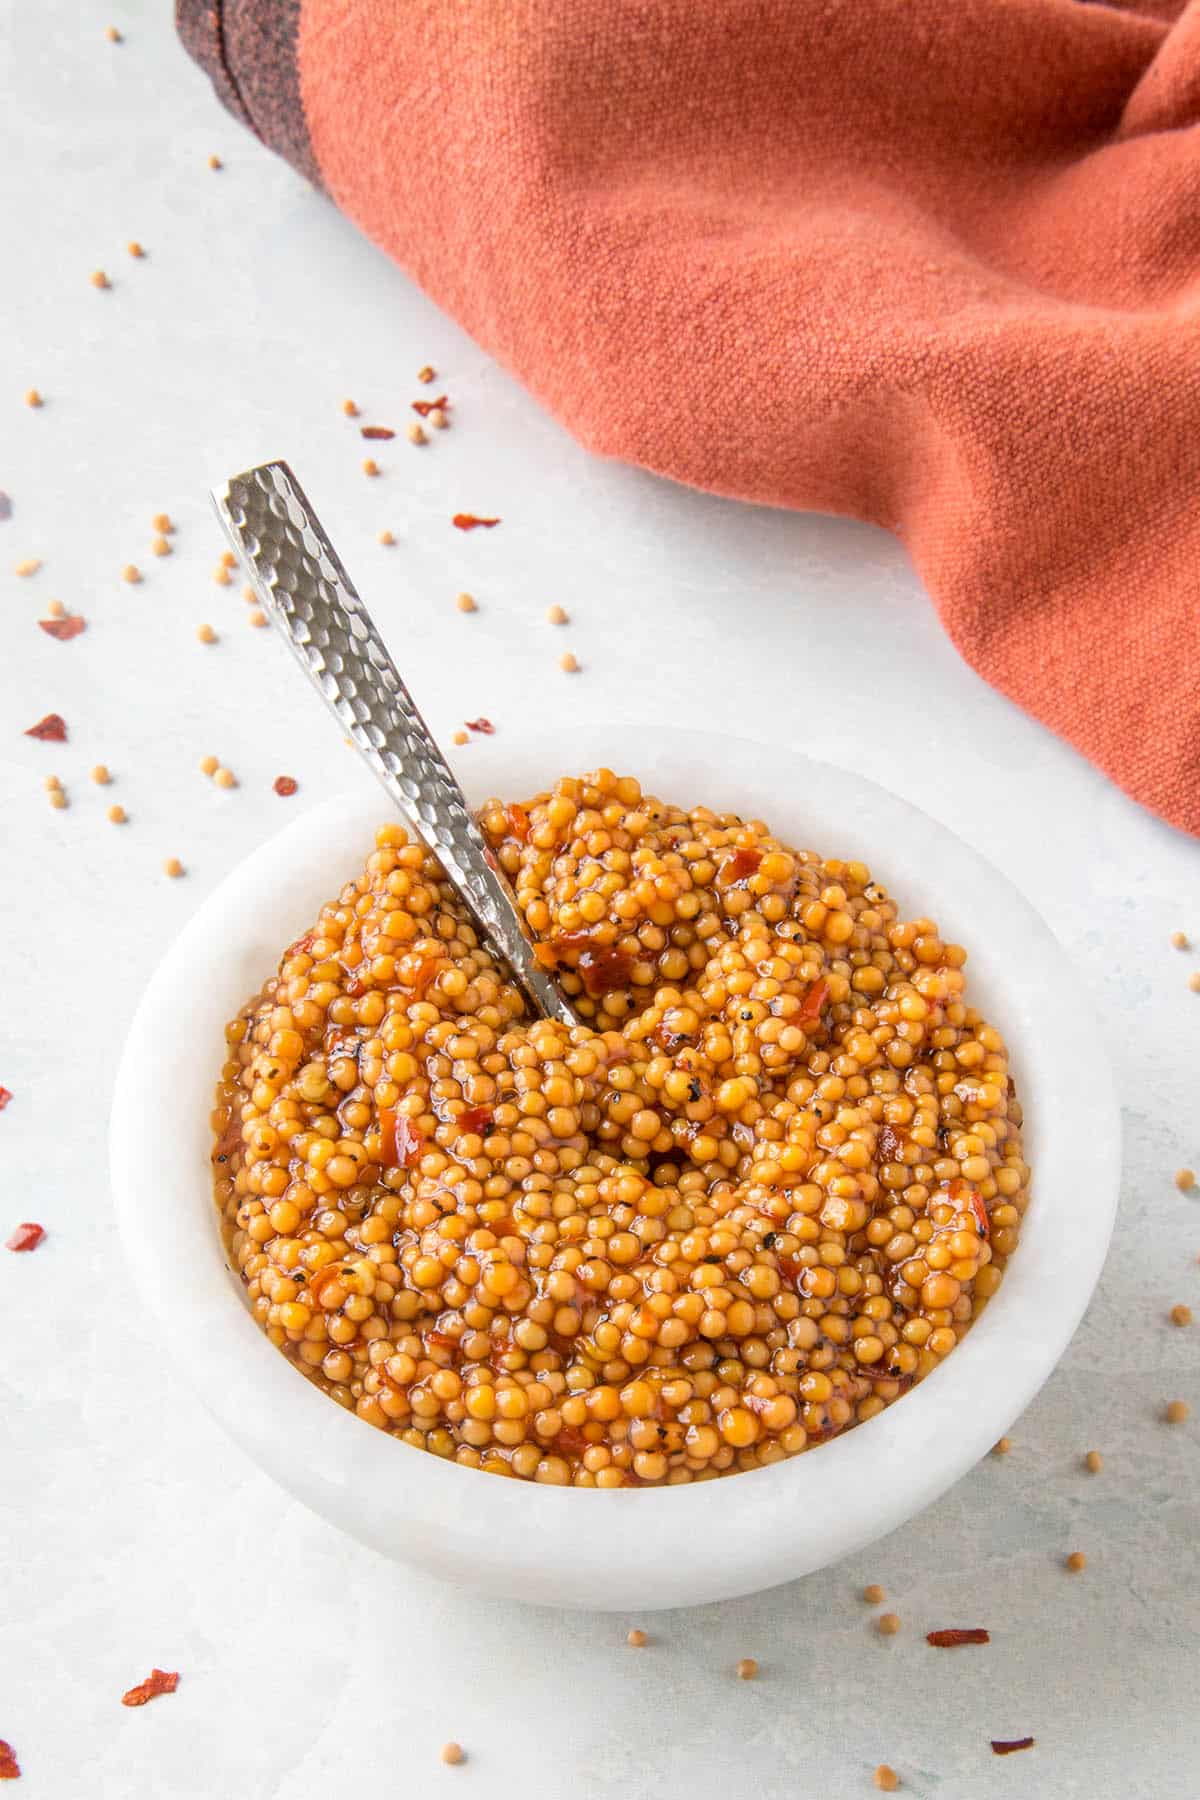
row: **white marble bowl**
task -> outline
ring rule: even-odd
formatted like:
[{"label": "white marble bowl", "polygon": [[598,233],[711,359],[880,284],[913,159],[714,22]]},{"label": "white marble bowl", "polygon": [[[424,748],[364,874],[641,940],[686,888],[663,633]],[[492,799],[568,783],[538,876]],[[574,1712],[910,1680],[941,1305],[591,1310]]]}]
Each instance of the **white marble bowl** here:
[{"label": "white marble bowl", "polygon": [[[969,947],[970,996],[1008,1037],[1026,1115],[1034,1197],[1002,1290],[962,1344],[927,1381],[864,1426],[795,1459],[752,1473],[682,1488],[585,1492],[489,1478],[404,1446],[342,1411],[296,1372],[255,1327],[224,1259],[211,1195],[209,1110],[223,1052],[222,1027],[370,850],[374,826],[389,816],[387,799],[333,801],[305,814],[238,867],[184,930],[151,981],[130,1031],[115,1091],[110,1148],[120,1227],[135,1279],[180,1370],[231,1437],[291,1494],[380,1552],[496,1594],[549,1604],[637,1611],[716,1600],[783,1583],[867,1545],[920,1512],[977,1461],[1027,1406],[1061,1356],[1093,1292],[1110,1238],[1119,1181],[1119,1125],[1113,1085],[1090,1004],[1063,949],[1009,880],[930,818],[860,777],[780,750],[725,737],[617,727],[572,738],[572,770],[607,762],[675,802],[711,804],[766,818],[787,842],[865,861],[911,916],[932,915],[948,937]],[[487,790],[525,796],[563,772],[560,745],[511,733],[487,747]]]}]

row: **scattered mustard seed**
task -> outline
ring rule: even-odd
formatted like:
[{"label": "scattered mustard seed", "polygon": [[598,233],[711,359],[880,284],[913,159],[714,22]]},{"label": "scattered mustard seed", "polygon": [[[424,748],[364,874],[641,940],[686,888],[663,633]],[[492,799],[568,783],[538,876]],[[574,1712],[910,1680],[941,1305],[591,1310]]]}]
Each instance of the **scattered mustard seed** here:
[{"label": "scattered mustard seed", "polygon": [[180,860],[175,855],[164,860],[163,868],[164,874],[173,879],[182,876],[184,872],[184,868]]},{"label": "scattered mustard seed", "polygon": [[755,1658],[743,1658],[738,1662],[736,1672],[739,1679],[746,1681],[756,1679],[759,1672],[759,1664]]},{"label": "scattered mustard seed", "polygon": [[152,553],[159,558],[172,554],[172,547],[168,538],[164,535],[158,535],[152,540],[151,547]]},{"label": "scattered mustard seed", "polygon": [[217,768],[214,774],[213,779],[216,785],[226,790],[237,786],[236,778],[232,771],[223,766]]},{"label": "scattered mustard seed", "polygon": [[243,585],[242,597],[245,602],[252,604],[256,604],[256,596],[254,588],[249,584]]},{"label": "scattered mustard seed", "polygon": [[546,615],[548,622],[555,625],[561,625],[568,622],[569,616],[562,606],[556,603],[548,608]]},{"label": "scattered mustard seed", "polygon": [[419,421],[413,421],[407,428],[407,437],[409,442],[415,445],[423,445],[427,443],[427,435]]},{"label": "scattered mustard seed", "polygon": [[234,568],[237,562],[237,558],[234,552],[229,549],[225,549],[221,554],[220,560],[222,565],[228,569]]},{"label": "scattered mustard seed", "polygon": [[228,566],[222,562],[215,567],[213,573],[213,580],[217,585],[228,586],[233,582]]},{"label": "scattered mustard seed", "polygon": [[437,430],[445,430],[448,426],[449,422],[447,413],[441,408],[433,408],[428,415],[430,425]]},{"label": "scattered mustard seed", "polygon": [[248,621],[251,626],[257,628],[261,628],[266,626],[268,622],[265,613],[261,610],[256,608],[248,614]]},{"label": "scattered mustard seed", "polygon": [[52,599],[47,602],[46,610],[49,617],[54,618],[63,618],[66,614],[66,609],[64,603],[57,599]]},{"label": "scattered mustard seed", "polygon": [[59,786],[49,791],[49,799],[51,806],[57,809],[62,809],[68,806],[68,798],[66,792]]},{"label": "scattered mustard seed", "polygon": [[213,755],[207,755],[201,759],[199,766],[202,773],[210,777],[216,774],[219,767],[219,759]]},{"label": "scattered mustard seed", "polygon": [[559,666],[562,671],[571,673],[579,671],[580,666],[576,657],[572,652],[566,652],[559,658]]},{"label": "scattered mustard seed", "polygon": [[135,259],[143,259],[146,255],[144,248],[140,242],[136,240],[131,240],[127,246],[127,251],[130,256]]},{"label": "scattered mustard seed", "polygon": [[391,547],[395,542],[395,538],[391,530],[385,529],[378,534],[378,541],[380,545]]},{"label": "scattered mustard seed", "polygon": [[1178,1170],[1174,1178],[1176,1188],[1183,1192],[1189,1191],[1196,1185],[1196,1176],[1193,1170],[1185,1167]]},{"label": "scattered mustard seed", "polygon": [[127,822],[127,815],[125,809],[119,804],[114,804],[108,808],[107,815],[108,820],[115,824],[122,824]]},{"label": "scattered mustard seed", "polygon": [[630,1647],[639,1648],[646,1646],[648,1636],[644,1630],[635,1628],[628,1631],[626,1642]]},{"label": "scattered mustard seed", "polygon": [[423,384],[427,384],[432,382],[436,373],[433,367],[429,365],[424,365],[417,373],[417,380]]},{"label": "scattered mustard seed", "polygon": [[1190,1307],[1181,1303],[1172,1307],[1169,1315],[1172,1323],[1179,1327],[1186,1327],[1192,1323],[1193,1315]]},{"label": "scattered mustard seed", "polygon": [[862,1600],[872,1606],[882,1604],[886,1597],[886,1592],[883,1586],[876,1584],[868,1584],[862,1591]]},{"label": "scattered mustard seed", "polygon": [[164,512],[158,512],[151,522],[155,533],[172,534],[175,530],[175,526],[169,515]]},{"label": "scattered mustard seed", "polygon": [[223,165],[221,158],[214,153],[209,155],[207,161],[207,165],[210,170],[217,171],[221,170]]},{"label": "scattered mustard seed", "polygon": [[883,1635],[895,1635],[900,1629],[900,1620],[898,1615],[890,1612],[879,1615],[875,1622],[876,1630]]},{"label": "scattered mustard seed", "polygon": [[30,388],[25,395],[25,401],[26,405],[32,408],[40,408],[43,404],[43,398],[40,392],[37,388]]},{"label": "scattered mustard seed", "polygon": [[1001,1437],[992,1448],[992,1455],[1006,1455],[1012,1450],[1012,1440],[1007,1437]]},{"label": "scattered mustard seed", "polygon": [[1099,1473],[1103,1467],[1103,1458],[1100,1452],[1096,1450],[1091,1450],[1086,1453],[1084,1460],[1085,1467],[1089,1473]]},{"label": "scattered mustard seed", "polygon": [[473,596],[468,592],[463,591],[458,594],[456,600],[457,609],[464,613],[472,613],[477,611],[477,604]]},{"label": "scattered mustard seed", "polygon": [[216,632],[210,624],[203,623],[197,627],[196,634],[198,641],[204,644],[210,645],[218,641]]},{"label": "scattered mustard seed", "polygon": [[42,565],[41,558],[28,558],[20,561],[15,565],[15,574],[19,577],[29,577],[36,573]]},{"label": "scattered mustard seed", "polygon": [[453,744],[460,746],[467,744],[470,740],[467,732],[460,729],[454,732],[452,739]]},{"label": "scattered mustard seed", "polygon": [[451,1741],[443,1745],[440,1755],[443,1763],[456,1766],[465,1760],[465,1752],[457,1742]]},{"label": "scattered mustard seed", "polygon": [[111,284],[107,274],[102,270],[98,270],[93,271],[90,277],[91,285],[96,288],[102,290],[110,288]]},{"label": "scattered mustard seed", "polygon": [[1192,973],[1189,977],[1188,982],[1189,990],[1195,993],[1200,993],[1200,971]]},{"label": "scattered mustard seed", "polygon": [[122,579],[129,584],[136,584],[141,582],[142,578],[140,571],[136,565],[128,564],[122,570]]},{"label": "scattered mustard seed", "polygon": [[1181,949],[1185,949],[1189,947],[1189,940],[1185,932],[1178,930],[1172,934],[1170,942],[1174,948]]},{"label": "scattered mustard seed", "polygon": [[1087,1559],[1085,1554],[1079,1550],[1068,1554],[1065,1563],[1066,1568],[1071,1572],[1081,1572],[1087,1567]]},{"label": "scattered mustard seed", "polygon": [[342,406],[342,410],[345,416],[350,417],[357,417],[359,414],[359,409],[353,399],[348,398],[343,400]]},{"label": "scattered mustard seed", "polygon": [[110,24],[106,29],[106,37],[109,42],[115,44],[123,42],[123,38],[122,34],[118,28]]},{"label": "scattered mustard seed", "polygon": [[876,1788],[883,1791],[895,1792],[899,1785],[899,1778],[893,1768],[886,1764],[879,1764],[874,1773],[873,1780]]},{"label": "scattered mustard seed", "polygon": [[1166,1422],[1173,1424],[1181,1424],[1187,1421],[1190,1415],[1190,1408],[1187,1402],[1178,1399],[1168,1402],[1165,1411]]},{"label": "scattered mustard seed", "polygon": [[110,785],[112,777],[107,765],[99,764],[92,769],[90,778],[96,785]]},{"label": "scattered mustard seed", "polygon": [[372,458],[366,458],[362,464],[362,472],[369,477],[377,477],[380,473],[380,469],[376,461]]},{"label": "scattered mustard seed", "polygon": [[61,788],[62,784],[60,778],[55,774],[48,774],[44,779],[43,785],[46,790],[51,791]]}]

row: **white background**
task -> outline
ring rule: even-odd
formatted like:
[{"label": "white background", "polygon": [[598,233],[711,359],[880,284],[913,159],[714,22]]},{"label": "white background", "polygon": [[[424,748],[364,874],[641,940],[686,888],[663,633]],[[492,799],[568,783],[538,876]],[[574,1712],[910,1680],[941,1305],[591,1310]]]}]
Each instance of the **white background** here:
[{"label": "white background", "polygon": [[[1166,1398],[1200,1399],[1196,1333],[1165,1322],[1172,1302],[1200,1303],[1200,1201],[1172,1187],[1175,1167],[1198,1160],[1195,1093],[1200,1009],[1170,931],[1200,928],[1196,847],[1153,821],[961,665],[897,545],[870,528],[725,504],[589,458],[313,192],[226,117],[170,35],[169,7],[3,1],[0,67],[5,262],[0,341],[0,482],[14,509],[0,529],[0,1079],[16,1096],[0,1121],[0,1227],[38,1218],[50,1234],[36,1255],[0,1258],[0,1731],[19,1751],[28,1800],[300,1799],[351,1792],[785,1800],[867,1793],[876,1762],[893,1762],[913,1796],[1110,1796],[1195,1790],[1199,1751],[1198,1426],[1161,1423]],[[1015,1431],[1012,1455],[988,1459],[931,1512],[854,1561],[756,1599],[639,1622],[486,1604],[381,1561],[289,1502],[221,1439],[144,1326],[115,1243],[103,1141],[114,1060],[142,984],[181,922],[244,853],[309,802],[366,782],[268,632],[249,629],[240,590],[210,580],[222,545],[205,494],[224,475],[276,454],[292,460],[439,734],[484,711],[498,729],[460,754],[495,767],[533,709],[560,729],[569,766],[572,720],[610,721],[617,767],[624,726],[653,717],[710,730],[766,736],[863,771],[934,813],[1012,874],[1076,956],[1098,1004],[1124,1102],[1128,1161],[1117,1237],[1099,1293],[1064,1364]],[[401,433],[424,361],[453,398],[455,426],[425,449],[383,444],[373,482],[342,396]],[[178,1694],[132,1712],[118,1698],[154,1664],[183,1672]],[[864,1581],[882,1581],[905,1630],[885,1644],[856,1595]],[[64,646],[35,629],[51,596],[87,615],[87,634]],[[935,1653],[922,1633],[945,1623],[989,1626],[987,1650]],[[51,708],[69,720],[67,746],[34,743],[21,732]],[[164,508],[180,523],[169,560],[149,555],[150,517]],[[218,792],[196,770],[210,750],[236,770],[239,789]],[[501,529],[462,536],[447,523],[457,509],[502,515]],[[987,1740],[1030,1733],[1037,1748],[1001,1763]],[[51,811],[41,783],[51,769],[67,784],[70,810]],[[458,1770],[437,1762],[450,1736],[470,1751]],[[743,1655],[762,1662],[756,1685],[731,1676]],[[654,1645],[627,1651],[626,1626],[641,1622]],[[270,791],[282,771],[301,783],[290,802]],[[1106,1453],[1102,1476],[1080,1472],[1091,1446]],[[481,602],[473,618],[453,610],[463,586]],[[544,623],[553,600],[572,614],[567,630]],[[117,779],[101,790],[86,775],[102,759]],[[1090,1558],[1082,1577],[1060,1566],[1075,1547]],[[573,678],[555,666],[568,647],[584,666]],[[35,555],[45,567],[21,581],[12,565]],[[188,867],[176,883],[160,873],[172,853]]]}]

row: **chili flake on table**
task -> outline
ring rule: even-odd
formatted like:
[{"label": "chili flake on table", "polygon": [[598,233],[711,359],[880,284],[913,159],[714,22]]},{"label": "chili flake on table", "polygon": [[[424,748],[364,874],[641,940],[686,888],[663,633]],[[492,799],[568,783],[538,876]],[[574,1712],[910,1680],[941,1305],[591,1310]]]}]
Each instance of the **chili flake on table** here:
[{"label": "chili flake on table", "polygon": [[61,617],[53,617],[37,621],[39,626],[47,635],[60,641],[68,641],[86,630],[86,620],[80,615],[67,614]]},{"label": "chili flake on table", "polygon": [[142,1706],[155,1697],[175,1692],[179,1684],[180,1676],[178,1672],[168,1672],[155,1667],[148,1678],[125,1692],[122,1698],[122,1704],[128,1707]]},{"label": "chili flake on table", "polygon": [[42,741],[67,742],[67,728],[62,716],[56,713],[49,713],[33,726],[26,729],[24,734]]},{"label": "chili flake on table", "polygon": [[981,1645],[990,1643],[990,1633],[984,1628],[950,1628],[931,1631],[927,1635],[927,1642],[934,1647],[953,1647],[965,1645]]},{"label": "chili flake on table", "polygon": [[6,1249],[15,1252],[28,1252],[34,1250],[43,1240],[46,1234],[44,1228],[39,1224],[32,1222],[24,1222],[17,1226],[6,1242]]},{"label": "chili flake on table", "polygon": [[481,527],[491,529],[503,521],[498,517],[482,517],[467,513],[456,513],[453,517],[452,522],[455,527],[461,530],[466,531]]},{"label": "chili flake on table", "polygon": [[21,1772],[16,1755],[11,1744],[4,1740],[0,1740],[0,1780],[10,1780],[20,1778]]},{"label": "chili flake on table", "polygon": [[295,779],[287,775],[279,775],[273,783],[273,789],[276,794],[282,797],[290,797],[296,793],[298,785]]},{"label": "chili flake on table", "polygon": [[11,1091],[0,1084],[0,1111],[3,1111],[11,1101],[13,1097]]}]

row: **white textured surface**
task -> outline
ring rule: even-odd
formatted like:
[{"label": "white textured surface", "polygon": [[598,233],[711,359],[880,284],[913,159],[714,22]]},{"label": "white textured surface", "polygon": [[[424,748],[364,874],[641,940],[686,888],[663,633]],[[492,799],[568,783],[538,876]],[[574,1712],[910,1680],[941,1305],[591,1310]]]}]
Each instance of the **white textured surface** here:
[{"label": "white textured surface", "polygon": [[[454,1783],[498,1795],[790,1800],[868,1793],[875,1762],[893,1762],[913,1796],[1087,1797],[1194,1791],[1200,1751],[1198,1428],[1158,1422],[1167,1396],[1200,1401],[1196,1335],[1163,1322],[1173,1301],[1200,1305],[1200,1201],[1176,1194],[1170,1172],[1199,1158],[1195,1080],[1200,1014],[1169,932],[1200,929],[1197,849],[1149,819],[962,668],[895,545],[856,525],[756,512],[685,493],[586,458],[323,202],[226,119],[170,38],[166,5],[114,9],[124,45],[64,0],[0,8],[7,272],[0,354],[0,481],[14,505],[0,532],[0,922],[4,929],[0,1079],[17,1096],[0,1121],[0,1223],[40,1217],[53,1235],[32,1257],[0,1256],[0,1731],[20,1752],[29,1800],[189,1800],[221,1792],[272,1800],[360,1790],[433,1794]],[[896,787],[1010,870],[1076,956],[1100,1009],[1127,1113],[1127,1174],[1117,1238],[1098,1296],[1063,1366],[1015,1431],[1011,1457],[987,1460],[931,1511],[865,1556],[760,1598],[658,1619],[647,1651],[626,1650],[622,1622],[481,1603],[394,1569],[293,1505],[231,1450],[160,1359],[117,1255],[103,1163],[107,1100],[117,1049],[145,976],[200,896],[287,815],[269,781],[293,773],[307,803],[359,779],[268,634],[249,630],[238,591],[210,583],[221,542],[203,495],[214,478],[278,452],[294,460],[440,732],[483,709],[499,730],[462,753],[483,764],[533,701],[568,736],[572,719],[749,725]],[[380,481],[359,474],[362,443],[338,407],[352,393],[368,418],[398,425],[427,359],[455,398],[456,428],[424,450],[382,445]],[[178,1694],[132,1712],[117,1701],[155,1663],[184,1671]],[[906,1630],[889,1644],[874,1637],[856,1587],[882,1580]],[[88,615],[88,634],[60,646],[33,625],[51,595]],[[988,1625],[988,1649],[937,1654],[920,1635],[944,1623]],[[40,746],[19,733],[50,707],[68,717],[70,745]],[[172,559],[149,556],[149,516],[164,507],[181,522]],[[233,764],[242,788],[218,793],[194,768],[209,748]],[[459,508],[504,515],[502,529],[463,538],[446,521]],[[72,809],[52,813],[39,784],[53,768],[71,788]],[[1035,1750],[997,1763],[987,1738],[1028,1734]],[[454,1735],[472,1760],[444,1771],[436,1750]],[[102,793],[85,776],[102,758],[119,779]],[[763,1664],[757,1685],[731,1678],[746,1653]],[[552,599],[573,612],[568,631],[543,624]],[[586,666],[570,681],[554,665],[567,646]],[[451,609],[461,586],[479,595],[476,618]],[[1080,1453],[1103,1449],[1104,1474],[1081,1474]],[[1070,1548],[1089,1553],[1084,1576],[1060,1570]],[[27,582],[8,571],[35,554],[46,566]],[[190,869],[176,884],[159,874],[171,852]],[[211,650],[193,637],[204,618],[223,633]],[[117,579],[129,559],[148,573],[138,589]],[[118,798],[131,816],[119,832],[103,816]],[[20,404],[32,383],[48,397],[40,413]],[[112,292],[87,285],[93,267],[108,267]]]}]

